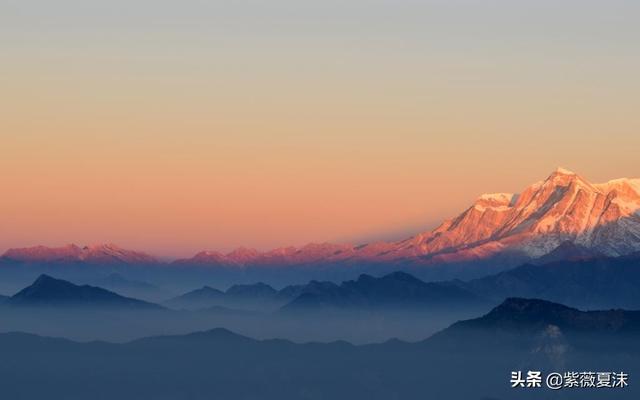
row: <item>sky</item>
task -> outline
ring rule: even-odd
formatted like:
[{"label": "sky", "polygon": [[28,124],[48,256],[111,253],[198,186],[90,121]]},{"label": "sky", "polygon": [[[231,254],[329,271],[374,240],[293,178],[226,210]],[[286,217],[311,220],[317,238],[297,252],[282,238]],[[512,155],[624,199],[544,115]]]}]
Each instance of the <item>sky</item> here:
[{"label": "sky", "polygon": [[111,242],[169,258],[189,256],[200,250],[228,250],[241,245],[262,249],[313,242],[359,242],[399,238],[431,228],[466,208],[481,192],[517,192],[562,165],[595,182],[621,177],[640,177],[640,117],[640,50],[640,1],[323,0],[222,1],[112,0],[0,0],[0,252],[11,247]]}]

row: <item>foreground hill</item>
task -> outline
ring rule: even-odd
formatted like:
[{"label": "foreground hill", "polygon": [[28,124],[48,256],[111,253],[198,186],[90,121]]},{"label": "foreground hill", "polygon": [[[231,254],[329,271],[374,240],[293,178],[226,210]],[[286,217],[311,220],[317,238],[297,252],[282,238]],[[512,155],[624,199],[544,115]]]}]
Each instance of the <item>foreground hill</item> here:
[{"label": "foreground hill", "polygon": [[632,380],[627,388],[576,388],[552,391],[545,388],[511,389],[509,382],[513,370],[568,371],[625,371],[632,378],[640,373],[640,347],[637,333],[639,314],[620,311],[586,313],[560,305],[536,300],[510,299],[483,317],[458,323],[427,340],[415,343],[392,341],[376,345],[356,346],[343,342],[323,344],[297,344],[283,340],[255,340],[220,329],[184,335],[146,338],[123,344],[97,342],[81,343],[17,333],[0,334],[0,351],[11,363],[0,363],[0,374],[4,377],[3,394],[9,398],[34,399],[44,398],[53,399],[117,398],[123,400],[144,398],[165,399],[232,399],[394,399],[537,399],[542,398],[575,399],[636,399],[640,392]]}]

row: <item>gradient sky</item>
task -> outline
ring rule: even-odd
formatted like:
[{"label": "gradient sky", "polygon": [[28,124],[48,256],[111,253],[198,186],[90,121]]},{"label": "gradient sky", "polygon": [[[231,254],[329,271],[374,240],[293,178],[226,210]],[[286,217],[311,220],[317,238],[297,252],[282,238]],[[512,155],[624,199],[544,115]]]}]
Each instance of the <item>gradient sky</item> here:
[{"label": "gradient sky", "polygon": [[403,236],[426,229],[464,209],[482,192],[516,191],[547,176],[557,165],[567,167],[594,181],[640,175],[640,77],[640,1],[617,1],[295,0],[172,1],[0,0],[0,252],[9,247],[44,244],[112,242],[168,257],[186,256],[203,249],[227,250],[240,245],[268,248],[312,241],[362,241]]}]

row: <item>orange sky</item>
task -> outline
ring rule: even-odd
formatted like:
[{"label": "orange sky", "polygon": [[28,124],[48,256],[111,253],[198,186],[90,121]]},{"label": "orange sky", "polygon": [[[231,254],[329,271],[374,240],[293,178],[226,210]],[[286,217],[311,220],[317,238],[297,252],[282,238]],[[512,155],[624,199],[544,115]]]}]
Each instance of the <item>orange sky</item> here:
[{"label": "orange sky", "polygon": [[81,3],[64,0],[61,10],[14,4],[0,18],[0,32],[9,42],[0,58],[3,73],[0,79],[0,249],[37,244],[112,242],[169,257],[190,255],[199,249],[228,249],[240,245],[263,248],[314,241],[357,241],[403,235],[428,228],[462,210],[482,192],[518,191],[562,165],[594,181],[640,175],[637,151],[640,147],[638,34],[632,4],[612,2],[610,6],[587,2],[579,20],[570,9],[554,9],[553,2],[522,2],[526,7],[501,2],[501,14],[482,9],[472,2],[401,2],[402,8],[382,0],[363,14],[357,0],[345,8],[334,1],[308,10],[287,0],[274,2],[284,12],[271,14],[256,3],[252,9],[199,10],[200,2],[184,2],[176,16],[166,4],[150,14],[133,11],[123,1],[107,11],[84,6],[72,8],[77,15],[64,14],[64,9]]}]

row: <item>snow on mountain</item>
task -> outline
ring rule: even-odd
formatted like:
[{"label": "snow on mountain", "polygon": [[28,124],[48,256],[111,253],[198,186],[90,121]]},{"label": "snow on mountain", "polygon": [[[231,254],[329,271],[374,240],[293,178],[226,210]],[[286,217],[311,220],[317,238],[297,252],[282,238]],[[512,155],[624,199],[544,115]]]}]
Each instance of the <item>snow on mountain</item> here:
[{"label": "snow on mountain", "polygon": [[421,234],[398,244],[391,253],[402,257],[403,253],[416,254],[433,255],[441,253],[467,254],[469,258],[484,257],[507,250],[519,251],[531,257],[539,257],[550,252],[566,241],[612,256],[621,255],[640,250],[640,201],[639,180],[620,179],[601,184],[592,184],[574,172],[559,168],[544,181],[533,184],[517,195],[501,194],[483,195],[468,209],[456,218],[447,221],[433,231]]}]

